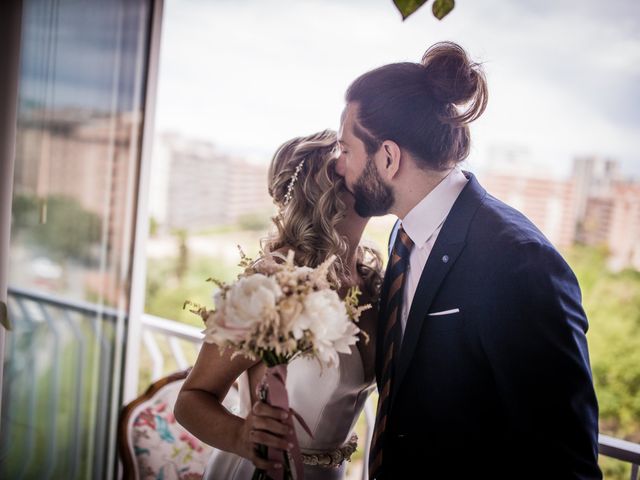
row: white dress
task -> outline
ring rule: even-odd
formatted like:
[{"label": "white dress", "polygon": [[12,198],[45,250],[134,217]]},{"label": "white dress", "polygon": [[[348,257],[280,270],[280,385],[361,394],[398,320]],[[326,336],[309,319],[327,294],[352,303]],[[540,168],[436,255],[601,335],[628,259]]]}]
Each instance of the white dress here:
[{"label": "white dress", "polygon": [[[317,360],[306,358],[296,358],[288,366],[287,387],[291,408],[301,415],[314,435],[312,439],[294,419],[294,423],[302,454],[326,453],[342,446],[350,439],[353,429],[368,396],[376,385],[371,381],[366,381],[361,355],[356,345],[351,347],[351,354],[340,354],[339,367],[321,369]],[[232,453],[215,449],[208,463],[203,479],[210,480],[250,480],[255,468],[250,461]],[[343,480],[346,466],[344,461],[341,468],[329,468],[317,466],[304,465],[304,480]],[[239,392],[240,402],[237,414],[245,418],[251,408],[248,376],[245,371],[239,379]],[[361,438],[360,445],[365,442]]]}]

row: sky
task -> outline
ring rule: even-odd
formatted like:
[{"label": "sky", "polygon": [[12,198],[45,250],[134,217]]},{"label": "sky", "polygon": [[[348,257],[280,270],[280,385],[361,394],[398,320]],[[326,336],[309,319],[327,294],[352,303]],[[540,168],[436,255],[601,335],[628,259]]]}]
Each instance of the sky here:
[{"label": "sky", "polygon": [[489,85],[489,103],[486,113],[472,125],[472,150],[466,166],[471,169],[484,167],[502,158],[505,152],[519,152],[528,169],[558,176],[568,176],[574,156],[597,155],[619,160],[624,174],[640,179],[640,2],[633,0],[521,0],[512,3],[502,0],[458,1],[454,10],[440,22],[431,13],[431,1],[403,23],[391,0],[166,0],[162,37],[156,120],[157,132],[172,130],[193,138],[211,141],[224,151],[266,163],[279,145],[290,138],[328,128],[338,129],[346,88],[358,75],[383,64],[401,61],[419,61],[425,50],[436,41],[451,40],[460,43],[475,61],[482,61]]}]

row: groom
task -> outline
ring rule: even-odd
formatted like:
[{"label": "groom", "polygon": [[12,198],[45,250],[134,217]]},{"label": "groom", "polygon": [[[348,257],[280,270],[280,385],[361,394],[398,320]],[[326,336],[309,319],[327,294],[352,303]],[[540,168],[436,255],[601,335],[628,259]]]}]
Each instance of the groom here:
[{"label": "groom", "polygon": [[488,194],[471,173],[461,171],[458,165],[468,156],[470,140],[468,123],[479,117],[486,106],[487,85],[479,66],[471,62],[462,48],[450,42],[430,47],[420,63],[389,64],[360,76],[348,89],[339,134],[341,154],[336,167],[355,198],[357,212],[364,217],[392,213],[399,218],[390,238],[391,251],[381,295],[377,340],[376,373],[380,397],[369,461],[370,479],[426,478],[557,479],[602,479],[597,463],[598,407],[592,383],[586,337],[587,323],[576,278],[561,256],[537,228],[521,214]]}]

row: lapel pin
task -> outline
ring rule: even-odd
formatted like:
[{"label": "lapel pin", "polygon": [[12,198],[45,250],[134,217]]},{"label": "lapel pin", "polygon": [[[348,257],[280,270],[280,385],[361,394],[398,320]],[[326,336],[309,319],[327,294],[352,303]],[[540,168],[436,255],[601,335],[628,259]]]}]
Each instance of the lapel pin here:
[{"label": "lapel pin", "polygon": [[449,260],[449,256],[448,255],[444,255],[442,258],[442,262],[444,263],[448,263]]}]

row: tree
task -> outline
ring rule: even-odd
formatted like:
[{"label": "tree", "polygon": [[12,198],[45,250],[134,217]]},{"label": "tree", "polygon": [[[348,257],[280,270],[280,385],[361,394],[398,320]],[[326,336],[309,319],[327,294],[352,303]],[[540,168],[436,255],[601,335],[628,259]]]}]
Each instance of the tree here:
[{"label": "tree", "polygon": [[60,195],[51,196],[47,198],[47,218],[46,223],[39,223],[39,201],[35,196],[23,195],[18,195],[13,199],[12,210],[13,227],[17,233],[25,236],[26,242],[38,249],[42,250],[48,255],[58,260],[64,260],[70,258],[85,262],[90,260],[90,247],[100,241],[102,229],[102,220],[100,216],[87,210],[74,198]]}]

